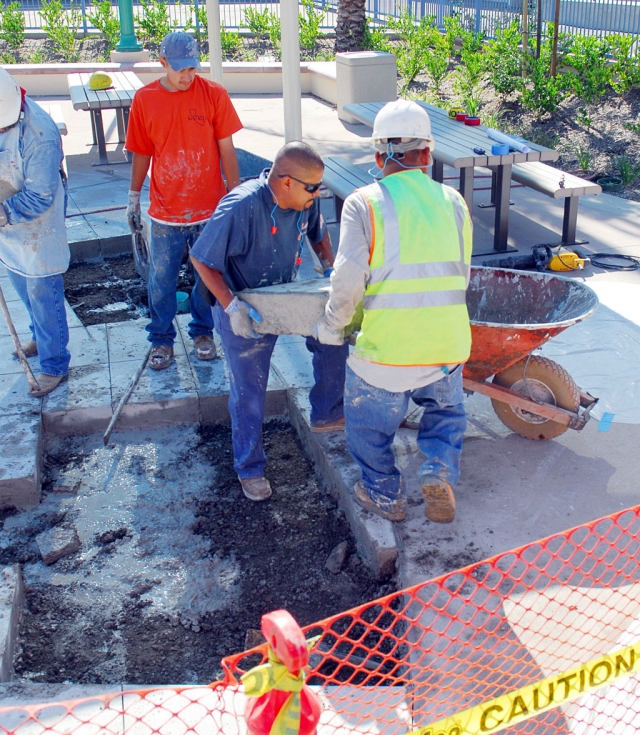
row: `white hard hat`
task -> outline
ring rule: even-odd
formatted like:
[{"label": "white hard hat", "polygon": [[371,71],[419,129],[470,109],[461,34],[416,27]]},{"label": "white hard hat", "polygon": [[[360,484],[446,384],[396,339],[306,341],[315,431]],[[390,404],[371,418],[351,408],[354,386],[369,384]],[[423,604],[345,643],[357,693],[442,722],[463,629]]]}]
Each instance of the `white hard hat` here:
[{"label": "white hard hat", "polygon": [[372,137],[375,147],[380,151],[386,151],[388,139],[400,138],[402,142],[393,144],[394,151],[401,152],[429,147],[433,151],[435,144],[432,134],[430,118],[426,110],[413,101],[401,99],[388,103],[382,108],[375,118]]},{"label": "white hard hat", "polygon": [[10,127],[18,121],[20,114],[22,103],[21,92],[20,88],[11,75],[4,69],[0,67],[0,128]]}]

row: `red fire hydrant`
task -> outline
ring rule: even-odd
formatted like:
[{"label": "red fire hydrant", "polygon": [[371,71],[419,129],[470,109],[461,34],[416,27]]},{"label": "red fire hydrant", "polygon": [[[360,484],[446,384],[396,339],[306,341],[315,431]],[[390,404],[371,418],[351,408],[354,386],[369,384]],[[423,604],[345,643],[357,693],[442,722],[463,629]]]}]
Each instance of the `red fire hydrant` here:
[{"label": "red fire hydrant", "polygon": [[321,712],[320,698],[304,683],[304,668],[308,663],[308,642],[294,618],[286,610],[278,610],[262,616],[261,630],[268,643],[268,663],[253,668],[241,677],[247,698],[245,708],[245,719],[250,735],[288,735],[293,732],[302,735],[315,735]]}]

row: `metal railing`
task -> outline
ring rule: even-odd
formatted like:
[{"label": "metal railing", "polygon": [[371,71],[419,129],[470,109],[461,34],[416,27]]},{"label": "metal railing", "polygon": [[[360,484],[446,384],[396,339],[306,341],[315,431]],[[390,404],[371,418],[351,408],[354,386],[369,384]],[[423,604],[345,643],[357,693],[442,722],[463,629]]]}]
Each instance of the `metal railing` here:
[{"label": "metal railing", "polygon": [[[434,16],[438,26],[442,27],[444,17],[451,15],[460,15],[466,28],[484,31],[488,37],[494,37],[496,29],[502,27],[521,17],[523,3],[519,0],[367,0],[367,14],[375,25],[384,25],[390,17],[397,17],[408,9],[417,20],[425,16]],[[603,36],[613,33],[640,34],[640,3],[636,0],[560,0],[560,32]],[[266,9],[279,16],[279,2],[249,3],[241,1],[220,3],[221,18],[228,30],[247,29],[244,13],[247,8],[252,7],[259,11]],[[195,26],[195,15],[193,8],[203,4],[203,0],[192,0],[194,4],[180,3],[167,5],[170,23],[180,30],[190,19]],[[40,0],[20,0],[24,12],[26,29],[31,31],[40,29],[42,24],[39,12]],[[335,27],[337,16],[337,0],[318,0],[316,7],[326,12],[321,27],[325,32]],[[82,11],[82,27],[89,31],[92,27],[87,17],[91,10],[90,0],[76,0],[75,5]],[[542,22],[553,21],[555,0],[540,0]],[[537,5],[535,0],[529,6],[529,18],[535,18]],[[141,0],[133,0],[135,15],[142,12]],[[73,0],[63,0],[65,6],[70,7]]]}]

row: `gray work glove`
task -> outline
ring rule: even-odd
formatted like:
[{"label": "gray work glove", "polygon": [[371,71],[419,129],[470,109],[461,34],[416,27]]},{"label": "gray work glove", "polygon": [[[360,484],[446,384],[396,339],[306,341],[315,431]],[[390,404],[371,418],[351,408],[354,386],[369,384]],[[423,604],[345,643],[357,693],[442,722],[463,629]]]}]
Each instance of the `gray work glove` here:
[{"label": "gray work glove", "polygon": [[235,296],[230,304],[226,307],[225,312],[229,317],[232,330],[235,335],[248,339],[256,339],[261,336],[254,331],[251,319],[257,323],[262,322],[262,317],[256,310],[247,303]]},{"label": "gray work glove", "polygon": [[8,222],[8,218],[7,215],[6,210],[3,204],[0,203],[0,227],[4,227]]},{"label": "gray work glove", "polygon": [[142,230],[141,211],[140,201],[141,195],[140,191],[129,190],[128,195],[128,204],[126,212],[128,225],[133,235]]},{"label": "gray work glove", "polygon": [[313,337],[321,343],[329,345],[342,345],[344,342],[344,332],[343,328],[337,329],[329,325],[325,316],[315,324],[313,332]]}]

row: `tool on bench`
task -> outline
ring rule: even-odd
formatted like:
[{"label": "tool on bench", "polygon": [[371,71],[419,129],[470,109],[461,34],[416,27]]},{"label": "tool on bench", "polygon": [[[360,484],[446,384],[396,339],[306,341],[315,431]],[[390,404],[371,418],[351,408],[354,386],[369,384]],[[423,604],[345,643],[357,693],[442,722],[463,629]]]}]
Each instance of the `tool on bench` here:
[{"label": "tool on bench", "polygon": [[561,246],[554,247],[547,244],[532,246],[532,254],[525,256],[512,256],[495,260],[482,262],[482,266],[516,269],[535,269],[539,271],[548,270],[558,272],[564,272],[582,269],[591,262],[589,258],[574,250]]}]

